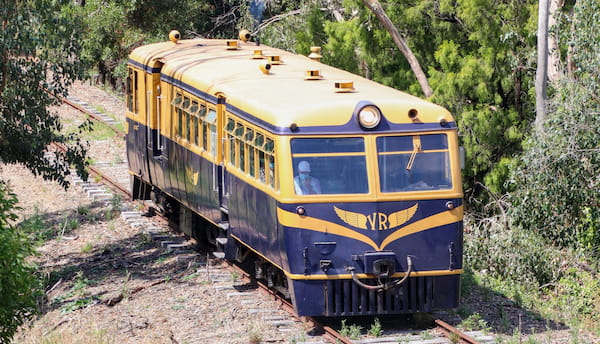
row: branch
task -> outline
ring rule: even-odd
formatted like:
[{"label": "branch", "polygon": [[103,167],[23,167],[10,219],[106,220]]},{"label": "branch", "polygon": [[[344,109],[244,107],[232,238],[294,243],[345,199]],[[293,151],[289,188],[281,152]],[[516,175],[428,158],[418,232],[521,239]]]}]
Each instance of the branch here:
[{"label": "branch", "polygon": [[294,15],[300,14],[304,12],[304,9],[298,9],[293,11],[281,14],[271,17],[267,20],[262,22],[253,33],[254,36],[256,34],[265,28],[269,25],[273,23],[284,19],[287,17]]},{"label": "branch", "polygon": [[420,85],[425,97],[429,97],[434,93],[428,82],[427,78],[420,65],[416,57],[411,50],[408,45],[405,37],[402,36],[386,14],[378,0],[363,0],[364,4],[373,12],[380,21],[384,27],[391,35],[396,45],[407,60]]},{"label": "branch", "polygon": [[502,221],[503,225],[506,230],[510,230],[507,213],[502,205],[501,201],[494,192],[493,192],[486,186],[480,182],[476,181],[475,184],[480,186],[488,192],[494,199],[502,215],[503,220]]}]

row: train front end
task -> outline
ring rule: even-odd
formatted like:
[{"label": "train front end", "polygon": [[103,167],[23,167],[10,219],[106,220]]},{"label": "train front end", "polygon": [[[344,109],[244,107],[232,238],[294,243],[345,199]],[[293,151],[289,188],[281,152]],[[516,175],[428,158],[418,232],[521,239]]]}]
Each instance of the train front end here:
[{"label": "train front end", "polygon": [[[456,127],[450,117],[428,123],[420,119],[417,113],[409,113],[409,123],[395,123],[387,119],[379,111],[380,123],[370,129],[357,119],[348,123],[342,134],[312,134],[306,131],[301,135],[289,137],[291,164],[288,178],[293,181],[292,198],[287,202],[279,202],[277,211],[280,239],[284,242],[288,266],[285,267],[290,293],[299,315],[320,316],[348,316],[411,313],[458,307],[463,248],[463,208],[459,151]],[[357,109],[354,118],[362,108],[374,112],[379,108],[364,106]]]}]

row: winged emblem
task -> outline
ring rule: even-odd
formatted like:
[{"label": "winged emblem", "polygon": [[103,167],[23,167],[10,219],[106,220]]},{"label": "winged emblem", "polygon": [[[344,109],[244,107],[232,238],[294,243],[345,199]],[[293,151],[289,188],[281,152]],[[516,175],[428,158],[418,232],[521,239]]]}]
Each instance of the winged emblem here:
[{"label": "winged emblem", "polygon": [[360,213],[351,212],[340,209],[334,206],[334,209],[339,218],[346,223],[352,226],[363,229],[367,229],[366,222],[367,224],[367,216]]},{"label": "winged emblem", "polygon": [[388,215],[389,228],[394,228],[401,225],[405,223],[413,217],[418,207],[418,203],[415,204],[415,205],[407,209],[401,210]]},{"label": "winged emblem", "polygon": [[194,185],[197,185],[198,182],[199,172],[193,172],[193,171],[192,167],[188,166],[187,168],[186,166],[186,172],[189,182]]},{"label": "winged emblem", "polygon": [[418,209],[418,202],[413,206],[387,215],[382,213],[374,213],[366,215],[341,209],[334,206],[334,209],[339,218],[346,223],[351,226],[363,229],[369,229],[368,226],[372,230],[388,230],[402,225],[411,219]]}]

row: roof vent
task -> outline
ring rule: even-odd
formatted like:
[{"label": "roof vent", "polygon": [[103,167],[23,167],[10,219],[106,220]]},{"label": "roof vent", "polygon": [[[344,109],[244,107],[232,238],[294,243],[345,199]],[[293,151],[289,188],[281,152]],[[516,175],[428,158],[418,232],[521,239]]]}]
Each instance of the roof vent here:
[{"label": "roof vent", "polygon": [[280,60],[280,56],[276,55],[272,56],[267,56],[267,59],[269,63],[273,65],[282,64],[283,62],[284,61]]},{"label": "roof vent", "polygon": [[227,40],[226,43],[226,49],[229,50],[237,50],[238,48],[238,41],[236,40]]},{"label": "roof vent", "polygon": [[254,56],[253,54],[252,59],[263,59],[266,57],[263,54],[262,50],[254,50]]},{"label": "roof vent", "polygon": [[315,61],[320,62],[320,61],[322,57],[321,52],[321,47],[317,46],[313,46],[310,48],[311,52],[308,56],[311,59]]},{"label": "roof vent", "polygon": [[305,76],[305,80],[319,80],[323,79],[323,76],[321,75],[319,70],[307,70]]},{"label": "roof vent", "polygon": [[335,92],[338,93],[346,93],[353,92],[355,89],[352,81],[348,81],[344,82],[335,82]]}]

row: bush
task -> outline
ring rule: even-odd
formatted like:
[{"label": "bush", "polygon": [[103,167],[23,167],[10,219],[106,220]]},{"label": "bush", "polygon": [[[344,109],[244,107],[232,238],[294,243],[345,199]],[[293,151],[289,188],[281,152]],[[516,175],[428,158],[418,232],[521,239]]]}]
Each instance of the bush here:
[{"label": "bush", "polygon": [[13,335],[20,326],[34,315],[36,308],[36,299],[39,284],[35,276],[33,267],[25,261],[33,252],[32,245],[25,235],[12,226],[11,222],[17,218],[13,211],[17,203],[17,198],[4,183],[0,181],[0,343],[10,343]]},{"label": "bush", "polygon": [[467,215],[465,227],[470,229],[465,238],[465,265],[476,271],[484,271],[490,276],[494,278],[516,282],[535,288],[555,281],[560,277],[561,252],[547,243],[545,239],[533,232],[520,229],[507,229],[498,218],[488,218],[483,221],[476,221]]}]

